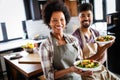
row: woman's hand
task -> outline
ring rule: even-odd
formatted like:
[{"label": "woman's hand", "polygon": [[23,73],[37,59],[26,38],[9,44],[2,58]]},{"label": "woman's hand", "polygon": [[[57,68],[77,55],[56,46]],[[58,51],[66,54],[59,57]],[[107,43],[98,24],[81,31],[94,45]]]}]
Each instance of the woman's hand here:
[{"label": "woman's hand", "polygon": [[92,75],[93,72],[91,71],[82,71],[81,69],[77,69],[77,68],[73,66],[70,68],[72,72],[74,72],[83,76],[88,76]]}]

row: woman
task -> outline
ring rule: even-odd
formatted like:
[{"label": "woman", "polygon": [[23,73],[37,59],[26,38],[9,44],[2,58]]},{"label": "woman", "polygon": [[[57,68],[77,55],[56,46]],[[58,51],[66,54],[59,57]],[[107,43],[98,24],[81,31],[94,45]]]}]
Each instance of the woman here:
[{"label": "woman", "polygon": [[83,75],[88,76],[86,75],[91,75],[92,73],[91,71],[83,72],[79,69],[75,68],[73,64],[78,58],[79,54],[81,57],[80,52],[80,51],[77,39],[71,35],[66,34],[62,31],[66,28],[66,26],[70,19],[70,15],[68,10],[66,6],[63,2],[58,1],[55,1],[51,2],[47,2],[45,6],[44,7],[43,12],[42,14],[44,23],[48,26],[51,30],[49,37],[43,42],[41,43],[40,48],[40,49],[39,53],[41,58],[41,63],[42,67],[46,80],[56,80],[54,79],[61,80],[81,80],[81,78],[80,74]]}]

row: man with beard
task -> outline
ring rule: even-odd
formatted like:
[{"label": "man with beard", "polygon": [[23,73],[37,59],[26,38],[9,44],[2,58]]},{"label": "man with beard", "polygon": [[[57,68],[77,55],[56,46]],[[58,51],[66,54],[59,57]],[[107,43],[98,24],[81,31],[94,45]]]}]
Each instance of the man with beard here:
[{"label": "man with beard", "polygon": [[[109,48],[114,42],[114,41],[103,46],[98,45],[100,44],[95,43],[95,37],[98,37],[99,36],[99,32],[96,30],[92,28],[91,27],[93,20],[93,6],[89,3],[84,3],[80,5],[79,10],[79,15],[80,27],[73,32],[73,35],[79,40],[79,44],[82,50],[83,54],[83,59],[90,59],[98,61],[103,64],[106,61],[107,57],[107,48]],[[99,71],[93,72],[95,73],[91,76],[85,77],[83,77],[83,80],[107,80],[105,79],[110,80],[118,80],[120,79],[116,78],[116,76],[109,71],[102,65],[101,70]]]},{"label": "man with beard", "polygon": [[102,63],[104,63],[106,61],[107,57],[106,54],[107,56],[106,49],[108,48],[112,45],[114,41],[103,46],[98,45],[100,44],[95,43],[95,37],[98,37],[100,35],[98,31],[92,28],[91,27],[93,20],[93,12],[92,14],[93,9],[92,5],[88,3],[84,3],[80,5],[79,10],[79,15],[80,27],[73,32],[73,35],[78,38],[79,42],[79,44],[82,50],[84,55],[84,59],[91,59],[96,60]]}]

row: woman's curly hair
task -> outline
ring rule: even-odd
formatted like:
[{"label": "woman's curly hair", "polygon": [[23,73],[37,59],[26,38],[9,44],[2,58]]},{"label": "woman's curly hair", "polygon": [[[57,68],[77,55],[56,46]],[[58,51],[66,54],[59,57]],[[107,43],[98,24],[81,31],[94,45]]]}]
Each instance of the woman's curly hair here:
[{"label": "woman's curly hair", "polygon": [[49,25],[51,17],[53,12],[60,11],[62,11],[65,16],[66,24],[69,22],[71,17],[70,16],[69,10],[68,9],[64,2],[60,1],[61,0],[58,0],[54,1],[50,1],[45,4],[42,11],[42,18],[45,24],[48,25],[49,29],[51,27]]}]

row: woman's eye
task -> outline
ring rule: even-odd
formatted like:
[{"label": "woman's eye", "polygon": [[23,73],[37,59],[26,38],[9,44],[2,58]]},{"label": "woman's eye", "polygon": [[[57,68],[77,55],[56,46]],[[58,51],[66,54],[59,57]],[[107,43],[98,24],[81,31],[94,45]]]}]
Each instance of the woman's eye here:
[{"label": "woman's eye", "polygon": [[61,22],[65,21],[63,20],[65,19],[56,20],[58,19],[53,19],[52,22],[56,23],[60,21]]},{"label": "woman's eye", "polygon": [[64,19],[61,19],[61,21],[64,21]]},{"label": "woman's eye", "polygon": [[53,20],[53,22],[57,22],[57,20]]}]

